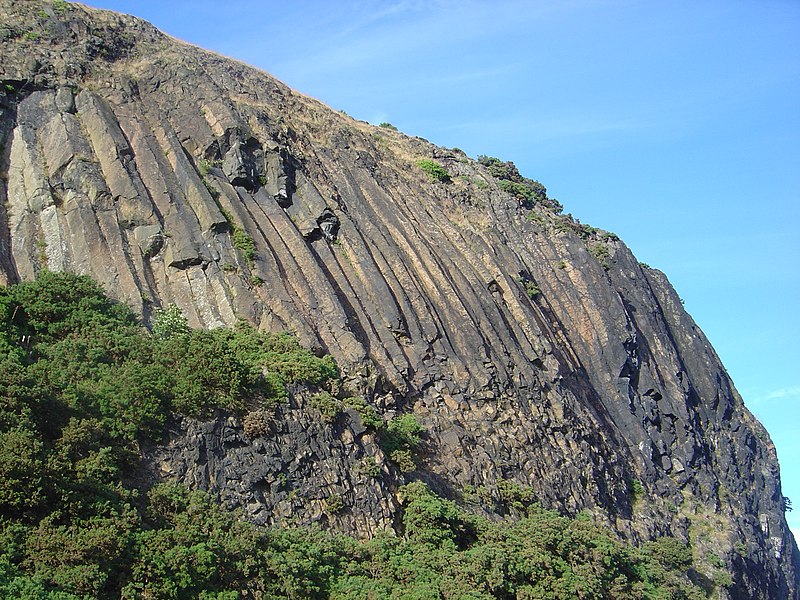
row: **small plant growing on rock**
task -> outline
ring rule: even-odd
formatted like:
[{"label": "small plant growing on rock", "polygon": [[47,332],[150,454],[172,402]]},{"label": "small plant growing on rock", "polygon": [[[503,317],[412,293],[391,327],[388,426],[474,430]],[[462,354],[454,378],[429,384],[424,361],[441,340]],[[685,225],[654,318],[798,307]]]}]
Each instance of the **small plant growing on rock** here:
[{"label": "small plant growing on rock", "polygon": [[531,281],[525,281],[524,286],[527,296],[531,299],[535,298],[541,294],[541,289]]},{"label": "small plant growing on rock", "polygon": [[607,271],[610,267],[610,262],[611,253],[608,247],[601,242],[589,245],[589,252]]},{"label": "small plant growing on rock", "polygon": [[432,181],[447,183],[451,181],[448,171],[442,166],[430,159],[422,159],[417,161],[417,165],[425,172],[426,172]]},{"label": "small plant growing on rock", "polygon": [[386,122],[381,122],[383,123],[380,123],[379,127],[386,129],[388,129],[394,131],[398,131],[398,128],[390,123]]},{"label": "small plant growing on rock", "polygon": [[645,493],[645,489],[641,482],[637,479],[632,479],[628,481],[627,489],[630,495],[632,503],[636,503]]},{"label": "small plant growing on rock", "polygon": [[366,457],[359,463],[357,468],[358,472],[366,476],[371,478],[375,478],[379,477],[381,471],[380,467],[372,457]]},{"label": "small plant growing on rock", "polygon": [[270,431],[271,416],[270,413],[262,409],[250,412],[244,417],[242,422],[244,435],[250,439],[266,436]]},{"label": "small plant growing on rock", "polygon": [[393,450],[389,455],[390,459],[402,473],[408,473],[414,471],[416,468],[416,463],[410,450],[402,449]]},{"label": "small plant growing on rock", "polygon": [[241,251],[244,260],[248,267],[252,267],[256,254],[255,243],[252,237],[243,229],[231,223],[232,233],[232,240],[234,247]]},{"label": "small plant growing on rock", "polygon": [[424,429],[414,414],[406,414],[391,419],[380,434],[380,444],[383,449],[402,472],[411,472],[417,467],[412,452],[419,446]]},{"label": "small plant growing on rock", "polygon": [[541,294],[541,289],[531,280],[529,275],[525,274],[521,274],[513,278],[522,286],[525,291],[527,296],[532,300]]},{"label": "small plant growing on rock", "polygon": [[376,430],[384,423],[374,407],[367,403],[365,399],[361,396],[356,396],[347,398],[343,402],[344,406],[349,409],[355,410],[359,415],[364,426]]},{"label": "small plant growing on rock", "polygon": [[337,494],[332,494],[325,499],[325,512],[332,515],[341,512],[344,508],[344,501],[341,495]]},{"label": "small plant growing on rock", "polygon": [[343,407],[341,401],[332,396],[329,392],[324,391],[313,395],[309,399],[309,405],[320,412],[323,422],[330,424],[334,422],[341,411]]},{"label": "small plant growing on rock", "polygon": [[220,211],[230,227],[230,233],[233,246],[242,253],[242,257],[249,268],[253,268],[253,262],[256,256],[255,243],[254,239],[240,226],[236,222],[228,211],[220,207]]},{"label": "small plant growing on rock", "polygon": [[65,0],[53,0],[53,9],[57,14],[62,15],[69,9],[69,3]]}]

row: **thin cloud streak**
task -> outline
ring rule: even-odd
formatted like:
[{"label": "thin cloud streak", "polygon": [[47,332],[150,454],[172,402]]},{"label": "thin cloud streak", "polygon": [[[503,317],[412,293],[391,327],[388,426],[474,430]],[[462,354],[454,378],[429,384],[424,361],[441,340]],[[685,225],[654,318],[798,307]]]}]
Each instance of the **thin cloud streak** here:
[{"label": "thin cloud streak", "polygon": [[800,402],[800,385],[794,386],[786,387],[770,391],[763,391],[759,393],[751,393],[748,400],[749,407],[759,407],[769,403],[789,401],[796,401]]}]

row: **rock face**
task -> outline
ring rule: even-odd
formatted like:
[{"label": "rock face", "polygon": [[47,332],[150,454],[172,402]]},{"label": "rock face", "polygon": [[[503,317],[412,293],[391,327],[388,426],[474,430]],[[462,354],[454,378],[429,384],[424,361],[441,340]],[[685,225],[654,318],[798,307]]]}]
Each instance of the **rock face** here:
[{"label": "rock face", "polygon": [[[412,411],[427,429],[416,472],[403,476],[391,465],[355,415],[348,412],[331,425],[313,417],[300,397],[279,411],[257,436],[247,436],[234,414],[203,423],[187,420],[174,424],[161,446],[143,448],[153,473],[212,490],[262,523],[318,521],[364,536],[390,527],[397,511],[396,486],[408,477],[425,479],[439,493],[458,499],[477,487],[498,498],[497,485],[507,480],[533,487],[542,503],[572,514],[585,508],[629,539],[642,540],[668,534],[690,540],[699,564],[697,576],[729,598],[797,598],[800,557],[785,520],[777,460],[768,434],[745,407],[714,351],[661,272],[642,266],[615,236],[581,225],[542,203],[525,209],[481,165],[458,152],[351,119],[291,90],[263,72],[173,40],[138,19],[63,3],[0,1],[0,33],[0,283],[29,279],[45,268],[86,273],[149,320],[153,308],[175,302],[195,327],[220,327],[244,318],[266,331],[291,330],[305,344],[334,355],[348,385],[388,416]],[[451,182],[432,181],[416,164],[424,158],[446,167]],[[497,512],[491,498],[475,510]],[[325,509],[335,495],[342,510]]]},{"label": "rock face", "polygon": [[[332,423],[324,423],[311,411],[304,411],[294,398],[292,406],[282,407],[276,414],[252,413],[247,417],[248,427],[243,427],[237,418],[225,414],[204,423],[185,418],[172,424],[165,444],[144,448],[150,467],[149,474],[158,478],[177,479],[193,487],[218,491],[221,501],[233,508],[242,508],[255,523],[269,525],[314,522],[345,531],[369,533],[392,528],[398,505],[396,498],[396,471],[388,462],[372,434],[367,433],[355,411],[347,411]],[[357,510],[341,510],[345,506],[359,507]]]}]

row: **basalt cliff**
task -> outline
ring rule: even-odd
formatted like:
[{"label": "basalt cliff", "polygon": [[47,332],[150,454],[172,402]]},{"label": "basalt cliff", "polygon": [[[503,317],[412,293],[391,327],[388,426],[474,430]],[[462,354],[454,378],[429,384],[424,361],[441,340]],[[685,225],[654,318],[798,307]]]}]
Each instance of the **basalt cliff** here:
[{"label": "basalt cliff", "polygon": [[[213,492],[260,523],[315,522],[364,537],[394,526],[400,483],[418,478],[443,495],[491,517],[503,514],[503,492],[511,483],[534,491],[539,503],[571,515],[584,509],[634,543],[670,534],[691,543],[703,578],[728,573],[732,580],[716,588],[720,598],[797,598],[800,556],[786,523],[776,453],[765,429],[748,411],[712,347],[688,314],[664,274],[640,263],[616,236],[581,224],[507,164],[472,158],[400,132],[354,120],[290,89],[261,71],[172,39],[141,20],[68,3],[2,0],[0,9],[0,284],[32,279],[44,269],[88,274],[149,323],[156,308],[177,305],[193,327],[217,328],[245,319],[264,331],[291,331],[308,347],[333,355],[343,375],[342,385],[366,398],[384,416],[414,413],[426,432],[408,473],[390,460],[354,411],[345,411],[331,424],[314,417],[298,393],[260,437],[245,436],[239,415],[223,414],[210,421],[185,419],[173,421],[161,444],[142,446],[151,477],[176,479]],[[330,515],[322,499],[336,493],[346,509]],[[369,476],[361,467],[366,457],[382,470],[382,477]]]}]

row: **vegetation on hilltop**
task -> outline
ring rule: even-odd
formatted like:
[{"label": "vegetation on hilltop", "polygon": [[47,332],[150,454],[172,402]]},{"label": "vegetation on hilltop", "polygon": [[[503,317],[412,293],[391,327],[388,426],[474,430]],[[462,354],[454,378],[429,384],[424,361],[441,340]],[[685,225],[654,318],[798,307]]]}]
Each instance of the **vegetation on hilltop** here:
[{"label": "vegetation on hilltop", "polygon": [[[213,331],[190,330],[174,307],[161,312],[152,335],[139,325],[129,310],[105,297],[95,283],[84,277],[46,272],[36,281],[0,289],[0,597],[9,598],[311,598],[705,598],[685,575],[692,565],[689,548],[669,537],[636,548],[623,544],[584,515],[571,519],[531,504],[522,520],[497,523],[471,516],[418,481],[402,487],[402,522],[397,535],[382,535],[366,542],[313,529],[265,530],[243,520],[239,514],[225,510],[212,496],[170,482],[143,491],[130,481],[138,462],[138,440],[159,436],[170,414],[207,415],[216,409],[264,408],[286,397],[288,382],[321,386],[338,375],[330,357],[316,357],[287,335],[264,335],[247,326]],[[386,428],[385,447],[394,452],[413,449],[421,429],[414,420],[401,418]]]},{"label": "vegetation on hilltop", "polygon": [[546,187],[539,182],[522,176],[514,163],[510,161],[505,162],[495,157],[480,155],[477,162],[486,167],[489,174],[497,180],[499,188],[518,199],[524,207],[530,209],[537,203],[548,207],[560,213],[563,208],[557,200],[548,197]]}]

